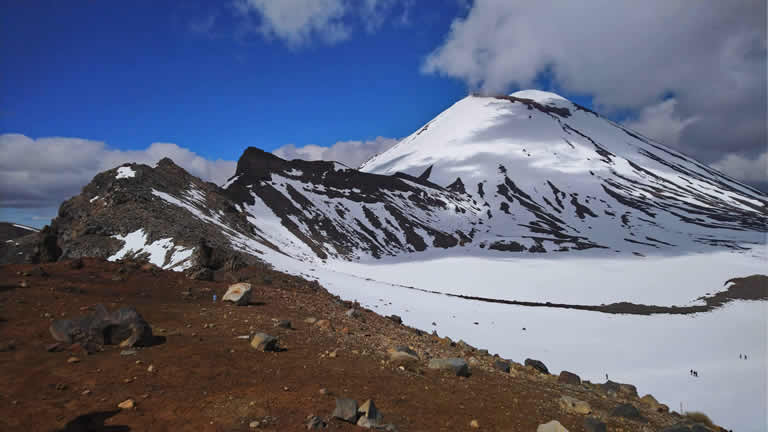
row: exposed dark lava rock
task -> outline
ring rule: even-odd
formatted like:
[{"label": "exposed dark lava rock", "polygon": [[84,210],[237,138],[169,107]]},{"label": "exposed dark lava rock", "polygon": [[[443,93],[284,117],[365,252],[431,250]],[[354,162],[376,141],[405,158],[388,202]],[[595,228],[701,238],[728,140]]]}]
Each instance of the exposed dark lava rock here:
[{"label": "exposed dark lava rock", "polygon": [[51,334],[55,340],[69,344],[76,343],[84,344],[93,343],[100,345],[111,345],[118,344],[124,347],[140,346],[153,344],[154,340],[151,327],[133,307],[123,307],[109,313],[104,306],[100,304],[95,306],[95,312],[78,318],[57,320],[52,323],[49,329]]}]

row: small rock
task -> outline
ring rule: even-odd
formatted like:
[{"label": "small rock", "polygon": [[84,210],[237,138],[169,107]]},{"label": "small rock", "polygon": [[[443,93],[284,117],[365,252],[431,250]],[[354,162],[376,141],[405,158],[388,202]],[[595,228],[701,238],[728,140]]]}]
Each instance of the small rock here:
[{"label": "small rock", "polygon": [[547,368],[544,364],[544,363],[538,360],[532,359],[531,360],[530,358],[525,360],[524,364],[527,366],[531,366],[532,367],[536,370],[543,374],[549,374],[549,372]]},{"label": "small rock", "polygon": [[497,359],[496,361],[495,359],[493,366],[494,368],[503,372],[508,373],[510,372],[510,363],[509,361]]},{"label": "small rock", "polygon": [[316,321],[314,325],[320,328],[327,330],[332,330],[333,328],[329,320],[324,319]]},{"label": "small rock", "polygon": [[135,407],[135,401],[132,399],[128,399],[118,404],[118,408],[125,410],[132,409]]},{"label": "small rock", "polygon": [[566,413],[575,414],[585,415],[591,413],[591,407],[587,402],[576,399],[566,395],[562,395],[559,401],[560,406]]},{"label": "small rock", "polygon": [[80,361],[81,360],[77,357],[71,356],[73,357],[69,357],[67,360],[68,363],[79,363]]},{"label": "small rock", "polygon": [[291,329],[292,327],[292,322],[289,320],[279,320],[275,325],[275,327],[287,329]]},{"label": "small rock", "polygon": [[356,424],[361,427],[366,428],[374,428],[380,425],[382,421],[382,416],[374,404],[373,400],[367,400],[363,405],[358,408],[357,412],[359,416],[358,420]]},{"label": "small rock", "polygon": [[474,419],[470,421],[470,427],[474,429],[479,429],[480,426],[478,421]]},{"label": "small rock", "polygon": [[652,395],[648,394],[640,398],[640,402],[648,406],[655,411],[660,413],[669,412],[669,408],[667,405],[659,403]]},{"label": "small rock", "polygon": [[278,351],[278,339],[265,333],[257,333],[253,335],[250,343],[252,347],[258,350],[266,352],[269,351]]},{"label": "small rock", "polygon": [[66,346],[65,344],[61,343],[54,343],[52,344],[46,345],[46,351],[51,352],[59,352],[65,350]]},{"label": "small rock", "polygon": [[319,391],[320,394],[323,395],[328,395],[330,393],[327,388],[321,388]]},{"label": "small rock", "polygon": [[254,429],[259,428],[261,424],[260,421],[256,420],[255,421],[251,421],[249,424],[249,428]]},{"label": "small rock", "polygon": [[334,350],[328,354],[328,357],[331,358],[336,358],[338,354],[337,351],[339,350]]},{"label": "small rock", "polygon": [[605,423],[596,418],[589,417],[584,420],[584,427],[586,432],[607,432],[607,427]]},{"label": "small rock", "polygon": [[537,432],[569,432],[566,428],[556,420],[553,420],[545,424],[542,424],[537,427]]},{"label": "small rock", "polygon": [[312,317],[309,317],[305,318],[304,322],[308,324],[315,324],[318,320],[316,318]]},{"label": "small rock", "polygon": [[558,382],[571,385],[575,385],[577,386],[581,384],[581,380],[579,376],[573,373],[566,371],[561,371],[561,372],[558,378]]},{"label": "small rock", "polygon": [[632,405],[627,403],[628,404],[622,404],[618,406],[612,410],[610,415],[613,417],[621,417],[633,420],[642,420],[643,418],[637,408]]},{"label": "small rock", "polygon": [[353,399],[345,398],[336,398],[336,406],[331,416],[352,423],[356,423],[358,414],[358,408],[357,401]]},{"label": "small rock", "polygon": [[147,369],[147,372],[152,373],[154,373],[156,370],[154,366],[155,365],[150,364]]},{"label": "small rock", "polygon": [[361,316],[360,312],[356,309],[353,308],[348,310],[345,313],[346,316],[352,318],[357,318]]},{"label": "small rock", "polygon": [[419,357],[417,353],[413,350],[406,346],[396,346],[387,350],[390,361],[396,366],[412,366],[419,362]]},{"label": "small rock", "polygon": [[85,391],[82,391],[81,395],[87,396],[91,394],[92,393],[91,390],[87,389],[83,390]]},{"label": "small rock", "polygon": [[612,393],[624,395],[624,396],[637,397],[637,391],[635,386],[628,384],[624,384],[608,380],[606,383],[598,385],[600,389],[608,393]]},{"label": "small rock", "polygon": [[228,290],[222,298],[222,301],[229,301],[234,303],[239,306],[245,306],[250,302],[251,294],[252,287],[250,283],[241,282],[229,286]]},{"label": "small rock", "polygon": [[29,286],[29,282],[28,284],[27,280],[23,280],[19,283],[19,287],[22,288],[28,288]]},{"label": "small rock", "polygon": [[5,352],[14,351],[16,347],[16,343],[14,339],[4,343],[0,343],[0,352]]},{"label": "small rock", "polygon": [[396,315],[392,314],[394,315],[390,315],[386,318],[398,324],[402,324],[402,319],[400,316]]},{"label": "small rock", "polygon": [[122,350],[120,353],[121,356],[128,356],[137,354],[137,351],[132,349],[127,349],[129,350]]},{"label": "small rock", "polygon": [[320,417],[316,416],[309,416],[307,422],[306,427],[308,430],[317,429],[323,429],[327,427],[327,425]]},{"label": "small rock", "polygon": [[428,366],[430,369],[449,370],[457,376],[462,376],[466,377],[470,376],[469,367],[465,360],[458,358],[436,358],[429,361]]}]

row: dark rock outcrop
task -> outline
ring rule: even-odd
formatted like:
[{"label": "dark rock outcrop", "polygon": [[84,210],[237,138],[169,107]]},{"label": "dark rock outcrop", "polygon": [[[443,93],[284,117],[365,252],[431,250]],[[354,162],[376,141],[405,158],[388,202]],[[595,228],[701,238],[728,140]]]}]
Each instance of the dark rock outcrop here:
[{"label": "dark rock outcrop", "polygon": [[525,366],[529,366],[533,368],[539,372],[545,374],[549,374],[549,372],[547,368],[544,363],[538,360],[528,358],[524,362]]},{"label": "dark rock outcrop", "polygon": [[51,334],[55,340],[69,344],[78,343],[82,345],[88,344],[109,345],[118,344],[123,347],[144,346],[153,344],[154,340],[151,328],[134,307],[123,307],[109,313],[104,306],[99,304],[95,308],[95,313],[73,319],[63,319],[54,321],[49,328]]}]

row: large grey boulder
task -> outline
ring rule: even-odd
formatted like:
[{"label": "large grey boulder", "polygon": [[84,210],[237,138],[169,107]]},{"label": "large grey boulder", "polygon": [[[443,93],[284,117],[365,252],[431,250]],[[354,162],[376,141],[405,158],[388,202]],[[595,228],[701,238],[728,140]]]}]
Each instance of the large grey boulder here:
[{"label": "large grey boulder", "polygon": [[357,401],[353,399],[345,398],[336,398],[336,405],[334,410],[331,416],[351,423],[356,423],[358,416],[358,408]]},{"label": "large grey boulder", "polygon": [[278,340],[276,337],[269,335],[265,333],[255,333],[251,339],[250,343],[252,347],[260,351],[268,352],[269,351],[278,351]]},{"label": "large grey boulder", "polygon": [[530,358],[525,360],[524,364],[527,366],[531,366],[532,367],[539,372],[545,374],[549,374],[548,368],[546,367],[544,363],[538,360],[532,359],[531,360]]},{"label": "large grey boulder", "polygon": [[586,402],[566,395],[562,395],[558,402],[560,406],[566,413],[583,415],[590,414],[592,410],[591,409],[590,405]]},{"label": "large grey boulder", "polygon": [[536,432],[569,432],[566,428],[556,420],[553,420],[544,424],[540,424],[537,428]]},{"label": "large grey boulder", "polygon": [[493,366],[496,369],[501,371],[505,373],[509,373],[510,372],[511,364],[509,361],[505,360],[498,359],[494,361]]},{"label": "large grey boulder", "polygon": [[252,287],[250,283],[241,282],[229,286],[228,290],[222,298],[223,301],[229,301],[234,303],[239,306],[245,306],[250,302],[251,294]]},{"label": "large grey boulder", "polygon": [[605,423],[596,418],[592,417],[587,417],[584,422],[584,428],[586,432],[607,432],[607,427]]},{"label": "large grey boulder", "polygon": [[428,367],[431,369],[446,370],[450,371],[457,376],[462,376],[467,377],[470,375],[469,366],[465,360],[458,358],[436,358],[429,361]]},{"label": "large grey boulder", "polygon": [[129,306],[120,308],[112,312],[108,312],[104,306],[100,304],[95,306],[94,313],[77,318],[56,320],[50,325],[49,330],[55,340],[69,344],[78,343],[83,345],[90,344],[107,345],[118,344],[122,347],[144,346],[152,344],[154,340],[151,328],[135,308]]},{"label": "large grey boulder", "polygon": [[573,373],[566,371],[561,371],[561,372],[558,378],[558,382],[577,386],[581,384],[581,380],[579,376]]},{"label": "large grey boulder", "polygon": [[610,380],[605,383],[599,385],[602,390],[608,393],[614,393],[618,395],[622,395],[632,397],[636,397],[638,396],[636,388],[634,385],[615,382]]},{"label": "large grey boulder", "polygon": [[382,424],[382,416],[372,400],[368,400],[363,404],[357,410],[359,417],[356,425],[365,428],[375,428]]}]

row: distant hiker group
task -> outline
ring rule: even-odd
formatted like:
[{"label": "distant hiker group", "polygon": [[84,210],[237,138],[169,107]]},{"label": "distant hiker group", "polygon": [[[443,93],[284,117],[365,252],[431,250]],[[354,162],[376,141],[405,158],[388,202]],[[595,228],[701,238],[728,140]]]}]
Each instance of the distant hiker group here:
[{"label": "distant hiker group", "polygon": [[690,375],[696,377],[698,377],[698,372],[694,370],[691,369],[690,371]]}]

